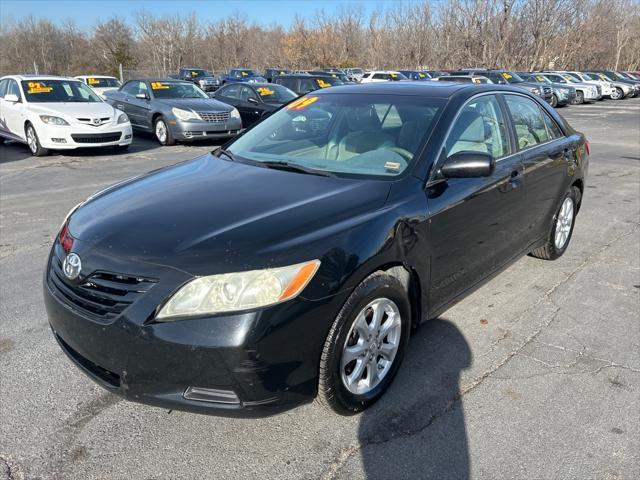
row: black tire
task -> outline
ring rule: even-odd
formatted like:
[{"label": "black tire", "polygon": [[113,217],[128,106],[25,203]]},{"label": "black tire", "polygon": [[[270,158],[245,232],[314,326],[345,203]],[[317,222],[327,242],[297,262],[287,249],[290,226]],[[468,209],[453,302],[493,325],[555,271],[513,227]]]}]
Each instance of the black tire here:
[{"label": "black tire", "polygon": [[[47,156],[49,154],[49,150],[41,146],[37,133],[35,129],[31,123],[28,123],[25,128],[25,135],[27,139],[27,145],[33,156],[39,157],[43,156]],[[30,141],[31,134],[34,140]]]},{"label": "black tire", "polygon": [[[338,314],[326,339],[320,362],[318,394],[317,402],[341,415],[351,415],[362,411],[377,401],[388,388],[396,374],[404,356],[410,334],[411,324],[411,309],[406,291],[398,279],[383,272],[376,272],[363,281],[350,296]],[[356,394],[349,391],[342,381],[341,360],[344,347],[351,329],[359,313],[376,299],[389,299],[397,306],[400,316],[400,336],[398,348],[387,373],[373,389],[363,394]]]},{"label": "black tire", "polygon": [[624,92],[621,88],[617,87],[615,87],[615,92],[617,92],[613,95],[611,95],[611,99],[616,100],[622,100],[624,97]]},{"label": "black tire", "polygon": [[[154,128],[153,132],[156,138],[161,145],[166,146],[170,146],[175,144],[175,140],[170,130],[166,121],[163,116],[158,116],[154,122]],[[164,139],[158,135],[158,128],[159,123],[163,124],[166,131],[166,135]]]},{"label": "black tire", "polygon": [[576,96],[572,104],[579,105],[584,103],[584,94],[583,92],[578,90],[577,92],[576,90]]},{"label": "black tire", "polygon": [[[544,245],[532,251],[530,255],[536,258],[547,260],[554,260],[562,256],[566,250],[570,242],[575,224],[575,220],[577,213],[581,197],[581,191],[576,187],[571,187],[567,193],[563,198],[552,220],[550,232]],[[570,199],[572,202],[573,212],[572,221],[568,235],[562,246],[558,247],[555,240],[556,236],[556,231],[559,223],[558,221],[560,213],[566,199]]]},{"label": "black tire", "polygon": [[552,96],[550,103],[550,104],[553,108],[557,108],[558,106],[558,99],[555,93]]}]

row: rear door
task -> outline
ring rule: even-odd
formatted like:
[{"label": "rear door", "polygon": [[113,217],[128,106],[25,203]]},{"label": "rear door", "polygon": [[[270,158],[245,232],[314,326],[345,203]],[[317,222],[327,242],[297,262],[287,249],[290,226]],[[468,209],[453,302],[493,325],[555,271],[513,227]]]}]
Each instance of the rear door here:
[{"label": "rear door", "polygon": [[1,116],[6,130],[12,134],[20,138],[25,138],[24,128],[25,112],[25,100],[22,94],[19,86],[16,80],[12,79],[8,79],[5,96],[11,94],[16,95],[19,100],[18,102],[11,102],[4,99],[1,100],[0,108],[2,111]]},{"label": "rear door", "polygon": [[522,249],[522,236],[524,200],[524,190],[522,180],[523,165],[511,139],[508,123],[503,104],[496,94],[483,94],[470,99],[461,109],[449,132],[435,170],[446,161],[447,157],[462,151],[490,153],[497,162],[492,176],[475,178],[454,178],[439,182],[428,188],[428,201],[431,221],[429,237],[432,243],[430,303],[433,309],[437,309],[450,301],[514,258]]},{"label": "rear door", "polygon": [[511,120],[518,149],[521,153],[524,166],[525,200],[527,206],[526,217],[527,240],[531,243],[547,235],[551,219],[558,207],[558,202],[568,183],[571,169],[576,167],[575,160],[577,144],[569,137],[565,136],[561,129],[546,111],[535,101],[527,96],[515,94],[505,94],[505,100]]}]

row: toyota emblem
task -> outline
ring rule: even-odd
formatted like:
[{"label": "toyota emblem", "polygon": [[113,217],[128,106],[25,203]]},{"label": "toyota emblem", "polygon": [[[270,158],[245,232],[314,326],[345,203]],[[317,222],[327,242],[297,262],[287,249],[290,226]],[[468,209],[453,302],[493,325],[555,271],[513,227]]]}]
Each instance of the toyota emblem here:
[{"label": "toyota emblem", "polygon": [[97,126],[100,125],[101,121],[100,118],[93,118],[92,121],[93,124]]},{"label": "toyota emblem", "polygon": [[80,274],[81,268],[82,266],[80,257],[75,253],[69,253],[64,260],[62,267],[64,275],[70,280],[75,280]]}]

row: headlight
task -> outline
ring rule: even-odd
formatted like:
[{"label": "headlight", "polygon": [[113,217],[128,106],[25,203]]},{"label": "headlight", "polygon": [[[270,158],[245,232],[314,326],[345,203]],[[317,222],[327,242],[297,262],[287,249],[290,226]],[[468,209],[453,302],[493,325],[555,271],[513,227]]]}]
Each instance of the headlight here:
[{"label": "headlight", "polygon": [[175,108],[172,108],[172,112],[178,119],[182,120],[197,119],[201,119],[201,117],[195,112],[189,110],[185,110],[177,108],[173,107]]},{"label": "headlight", "polygon": [[128,123],[129,121],[129,119],[126,113],[122,113],[118,116],[117,123],[119,124]]},{"label": "headlight", "polygon": [[69,124],[62,118],[55,116],[44,115],[40,115],[40,118],[44,123],[52,125],[63,126],[68,126]]},{"label": "headlight", "polygon": [[231,110],[230,115],[231,118],[235,118],[239,119],[240,118],[240,114],[238,110],[234,108],[235,109]]},{"label": "headlight", "polygon": [[570,89],[568,88],[559,88],[560,92],[566,95],[568,95],[570,93]]},{"label": "headlight", "polygon": [[202,315],[238,311],[269,306],[293,299],[304,289],[316,272],[321,263],[318,259],[307,262],[285,267],[199,277],[187,283],[178,290],[161,309],[156,318],[162,321],[170,320],[175,317]]}]

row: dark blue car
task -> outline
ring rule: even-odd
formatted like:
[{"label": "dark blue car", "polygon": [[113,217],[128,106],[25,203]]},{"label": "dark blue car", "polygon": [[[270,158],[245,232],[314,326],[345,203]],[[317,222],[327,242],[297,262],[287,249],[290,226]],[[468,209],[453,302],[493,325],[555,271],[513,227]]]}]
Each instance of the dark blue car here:
[{"label": "dark blue car", "polygon": [[222,80],[222,84],[229,83],[236,83],[240,82],[243,83],[247,82],[256,83],[267,83],[267,81],[264,77],[259,75],[255,70],[249,69],[233,69],[223,75]]},{"label": "dark blue car", "polygon": [[431,79],[431,76],[427,73],[422,71],[412,70],[400,70],[400,74],[401,73],[411,80],[423,81],[427,81]]}]

